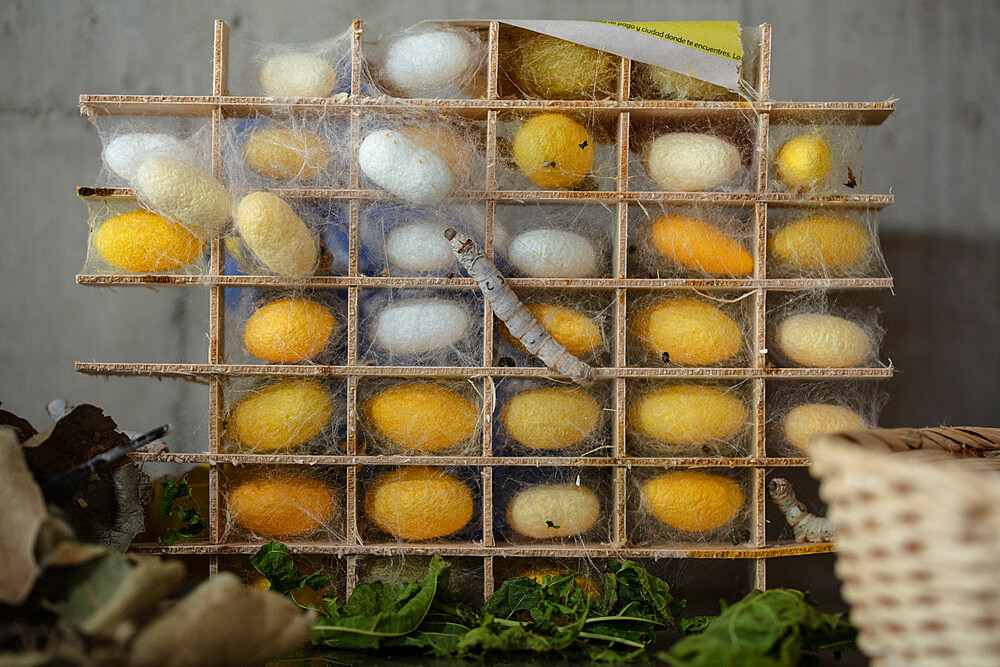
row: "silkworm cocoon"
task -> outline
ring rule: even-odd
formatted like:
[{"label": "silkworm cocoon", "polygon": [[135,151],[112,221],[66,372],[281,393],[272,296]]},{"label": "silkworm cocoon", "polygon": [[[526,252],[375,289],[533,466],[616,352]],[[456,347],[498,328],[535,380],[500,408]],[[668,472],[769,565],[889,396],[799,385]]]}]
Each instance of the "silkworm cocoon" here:
[{"label": "silkworm cocoon", "polygon": [[313,358],[326,346],[338,325],[335,318],[328,308],[314,301],[300,298],[287,298],[272,301],[259,308],[248,319],[244,329],[244,343],[248,351],[256,357],[275,363],[293,363]]},{"label": "silkworm cocoon", "polygon": [[600,503],[596,495],[590,488],[569,483],[532,486],[516,494],[507,507],[507,522],[514,531],[523,536],[540,539],[575,536],[587,532],[597,521],[600,514]]},{"label": "silkworm cocoon", "polygon": [[657,520],[674,528],[685,531],[707,531],[719,528],[730,522],[738,514],[744,503],[744,493],[739,484],[730,478],[699,471],[677,471],[663,474],[649,480],[641,486],[642,504]]},{"label": "silkworm cocoon", "polygon": [[450,83],[460,83],[475,63],[471,35],[454,30],[438,30],[401,37],[388,47],[382,65],[385,77],[392,86],[404,94],[412,97],[435,94],[440,88]]},{"label": "silkworm cocoon", "polygon": [[313,235],[296,213],[284,200],[269,192],[258,191],[246,195],[236,208],[236,225],[242,237],[248,246],[265,266],[279,275],[287,277],[303,277],[314,272],[318,257],[317,243]]},{"label": "silkworm cocoon", "polygon": [[292,379],[269,385],[246,396],[236,404],[227,417],[226,434],[232,438],[244,449],[260,452],[272,452],[297,447],[323,432],[332,415],[333,401],[329,393],[318,381],[309,379]]},{"label": "silkworm cocoon", "polygon": [[868,428],[866,421],[855,412],[843,406],[832,404],[811,403],[798,406],[788,412],[782,423],[783,433],[788,442],[802,451],[807,451],[807,445],[813,436],[844,431],[864,430]]},{"label": "silkworm cocoon", "polygon": [[735,99],[739,96],[727,88],[668,69],[634,61],[635,72],[633,76],[648,83],[650,87],[661,98],[685,100],[699,100],[714,101]]},{"label": "silkworm cocoon", "polygon": [[812,188],[823,184],[831,173],[833,160],[830,146],[822,137],[814,133],[806,133],[794,137],[783,144],[779,149],[775,157],[775,166],[779,179],[792,188]]},{"label": "silkworm cocoon", "polygon": [[231,212],[231,197],[225,187],[212,176],[171,157],[157,155],[143,160],[136,171],[135,183],[138,194],[157,212],[179,221],[197,234],[205,236],[221,231],[229,223]]},{"label": "silkworm cocoon", "polygon": [[[565,569],[540,567],[527,570],[517,576],[531,579],[541,585],[544,584],[546,576],[550,578],[568,574]],[[599,597],[602,592],[602,585],[592,577],[583,575],[574,576],[574,581],[582,590],[585,596],[590,597]]]},{"label": "silkworm cocoon", "polygon": [[448,165],[454,185],[470,181],[474,173],[477,157],[475,145],[471,137],[449,126],[440,124],[427,124],[423,125],[411,125],[401,128],[398,132],[420,147],[440,158]]},{"label": "silkworm cocoon", "polygon": [[115,216],[104,222],[94,235],[94,244],[102,258],[111,265],[133,272],[156,272],[176,269],[197,259],[203,253],[203,242],[184,227],[166,218],[145,210],[136,210]]},{"label": "silkworm cocoon", "polygon": [[537,229],[520,234],[511,241],[508,250],[509,259],[516,267],[529,276],[547,278],[579,278],[592,277],[596,269],[596,257],[593,247],[588,239],[575,233],[554,229]]},{"label": "silkworm cocoon", "polygon": [[658,217],[651,225],[651,234],[654,247],[664,256],[684,266],[714,274],[740,276],[749,275],[753,270],[753,259],[743,247],[717,227],[694,217],[672,214]]},{"label": "silkworm cocoon", "polygon": [[527,96],[542,99],[597,99],[614,94],[620,60],[617,56],[569,41],[542,34],[525,32],[516,40],[508,57],[501,60],[507,63],[506,73],[514,84]]},{"label": "silkworm cocoon", "polygon": [[736,146],[726,140],[709,134],[682,132],[674,132],[660,136],[649,143],[644,154],[644,162],[647,175],[665,191],[708,191],[727,184],[738,175],[742,161]]},{"label": "silkworm cocoon", "polygon": [[628,411],[629,425],[638,433],[670,445],[690,445],[730,439],[742,430],[747,420],[747,412],[743,402],[730,393],[716,387],[692,384],[676,384],[648,391],[630,405]]},{"label": "silkworm cocoon", "polygon": [[337,509],[337,499],[332,488],[324,481],[308,475],[292,473],[281,473],[251,478],[237,485],[229,495],[228,510],[230,518],[243,527],[258,535],[266,537],[288,537],[306,534],[329,522]]},{"label": "silkworm cocoon", "polygon": [[395,227],[385,236],[385,253],[390,264],[411,272],[419,272],[440,270],[454,265],[455,260],[448,242],[442,235],[448,224],[435,222],[416,222]]},{"label": "silkworm cocoon", "polygon": [[864,329],[852,321],[835,316],[816,313],[800,313],[786,318],[778,325],[776,335],[778,347],[792,361],[805,366],[825,368],[855,367],[863,364],[871,354],[871,342],[868,335]]},{"label": "silkworm cocoon", "polygon": [[446,197],[452,190],[454,183],[448,164],[434,153],[422,147],[399,132],[388,130],[380,130],[367,135],[358,148],[358,164],[365,175],[381,187],[399,198],[412,203],[434,203]]},{"label": "silkworm cocoon", "polygon": [[172,158],[181,162],[192,163],[198,158],[195,153],[185,142],[170,135],[155,133],[131,133],[121,135],[111,140],[104,148],[102,157],[110,169],[120,177],[131,182],[135,177],[139,165],[146,159],[155,155]]},{"label": "silkworm cocoon", "polygon": [[[537,303],[527,305],[527,308],[534,318],[539,321],[556,341],[566,347],[570,354],[579,357],[591,354],[602,342],[602,334],[597,325],[584,315],[567,307],[554,304]],[[510,344],[523,353],[528,353],[523,345],[512,336],[502,323],[500,333]]]},{"label": "silkworm cocoon", "polygon": [[448,449],[468,439],[475,432],[480,412],[471,401],[459,393],[431,382],[411,382],[394,386],[377,393],[364,401],[362,408],[365,419],[377,432],[399,448],[435,452]]},{"label": "silkworm cocoon", "polygon": [[336,73],[326,61],[316,55],[299,52],[287,52],[272,56],[263,65],[259,74],[259,81],[266,96],[277,97],[327,97],[335,86],[337,81]]},{"label": "silkworm cocoon", "polygon": [[408,466],[384,473],[377,478],[366,493],[364,505],[367,518],[381,530],[401,539],[412,540],[423,540],[444,537],[462,529],[471,519],[474,507],[471,491],[465,483],[439,469],[425,466]]},{"label": "silkworm cocoon", "polygon": [[273,128],[255,131],[244,144],[243,153],[246,164],[255,171],[267,177],[277,179],[313,179],[325,171],[332,157],[330,147],[322,137],[315,133],[306,130],[296,129]]},{"label": "silkworm cocoon", "polygon": [[379,348],[396,355],[413,355],[427,353],[450,346],[463,337],[468,327],[468,313],[462,305],[451,300],[433,298],[404,299],[388,305],[377,315],[374,327],[374,343]]},{"label": "silkworm cocoon", "polygon": [[857,222],[849,218],[826,214],[819,214],[790,223],[779,230],[769,239],[769,251],[774,259],[806,271],[834,271],[858,264],[866,256],[869,246],[869,235]]},{"label": "silkworm cocoon", "polygon": [[688,365],[709,365],[724,361],[736,355],[742,347],[742,335],[738,324],[721,310],[703,301],[689,298],[672,298],[644,307],[631,318],[630,328],[647,350],[660,357],[666,353],[665,361]]},{"label": "silkworm cocoon", "polygon": [[515,135],[512,148],[515,162],[522,173],[542,188],[567,188],[579,184],[587,175],[594,161],[594,150],[593,141],[584,126],[562,114],[551,113],[534,116],[522,125]]},{"label": "silkworm cocoon", "polygon": [[589,392],[577,387],[546,387],[519,392],[505,403],[500,418],[505,429],[518,443],[532,448],[549,450],[569,447],[588,437],[600,423],[601,409],[597,401]]}]

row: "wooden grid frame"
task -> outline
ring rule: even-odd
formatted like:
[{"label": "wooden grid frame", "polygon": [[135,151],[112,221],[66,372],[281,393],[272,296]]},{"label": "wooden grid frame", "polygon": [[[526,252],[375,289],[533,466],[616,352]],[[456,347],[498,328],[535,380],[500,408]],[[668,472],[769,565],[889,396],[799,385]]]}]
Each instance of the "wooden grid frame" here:
[{"label": "wooden grid frame", "polygon": [[[354,21],[351,33],[351,94],[287,102],[270,98],[230,96],[228,92],[228,26],[221,20],[215,22],[212,96],[80,95],[80,109],[87,115],[127,115],[211,118],[214,175],[222,177],[224,119],[283,109],[337,112],[350,117],[352,146],[358,145],[361,111],[431,110],[462,114],[486,122],[486,189],[458,193],[485,203],[485,251],[493,254],[493,225],[497,202],[564,201],[601,201],[617,210],[617,241],[612,278],[561,280],[513,277],[507,282],[516,288],[580,289],[611,292],[615,315],[612,367],[594,369],[596,378],[614,385],[613,453],[606,457],[504,457],[492,455],[493,380],[506,377],[553,378],[548,368],[495,366],[492,309],[484,304],[483,366],[457,367],[386,367],[361,364],[358,355],[359,290],[370,288],[428,287],[467,290],[476,288],[471,278],[366,276],[359,271],[361,204],[391,198],[383,191],[363,189],[356,159],[352,156],[348,189],[285,188],[271,190],[283,198],[347,202],[349,219],[348,275],[288,279],[272,276],[224,275],[224,238],[211,239],[208,271],[203,275],[78,275],[77,282],[84,285],[207,286],[210,306],[208,364],[77,362],[78,372],[100,375],[179,377],[208,383],[210,416],[208,446],[204,453],[134,453],[134,461],[209,462],[209,540],[166,547],[153,544],[132,545],[136,552],[208,555],[211,575],[218,571],[220,556],[253,553],[259,544],[223,540],[224,511],[220,499],[220,464],[321,465],[345,470],[346,538],[336,542],[292,542],[293,552],[346,558],[346,593],[353,589],[362,555],[437,554],[483,558],[484,596],[493,593],[495,558],[540,557],[599,557],[733,559],[750,563],[752,587],[767,588],[766,558],[831,552],[831,544],[772,543],[766,539],[766,477],[770,468],[807,466],[808,458],[768,458],[765,445],[765,380],[848,379],[863,381],[891,377],[893,367],[835,369],[775,368],[768,364],[765,347],[766,296],[769,291],[889,288],[892,278],[768,278],[765,253],[769,204],[785,207],[857,207],[877,210],[892,203],[892,194],[850,194],[808,198],[768,190],[768,140],[770,123],[843,123],[849,125],[879,125],[894,111],[894,101],[874,103],[818,102],[769,102],[770,26],[762,25],[754,62],[757,102],[646,101],[630,98],[631,61],[622,58],[617,98],[597,101],[549,101],[500,99],[498,81],[500,22],[467,23],[480,30],[488,44],[486,93],[483,99],[437,100],[392,100],[363,96],[362,21]],[[482,540],[465,543],[367,543],[358,528],[358,473],[361,466],[455,465],[454,456],[383,456],[358,454],[358,380],[378,377],[465,378],[483,383],[484,410],[481,456],[461,457],[462,466],[479,470],[482,480]],[[753,405],[750,455],[730,458],[638,457],[627,452],[625,413],[629,380],[643,378],[740,379],[750,384]],[[748,333],[755,350],[745,368],[639,368],[627,366],[625,323],[630,292],[668,288],[737,290],[751,294],[753,322]],[[617,189],[609,191],[513,191],[496,187],[496,128],[500,112],[541,110],[597,111],[619,115]],[[221,450],[223,388],[227,377],[334,376],[346,379],[346,453],[331,456],[234,454]],[[224,292],[227,287],[324,287],[348,290],[347,363],[341,366],[228,364],[224,352]],[[628,190],[630,118],[684,119],[733,117],[745,113],[755,118],[757,158],[753,190],[745,193],[671,193]],[[750,539],[743,545],[676,544],[645,546],[630,545],[626,496],[633,468],[746,468],[750,481]],[[754,272],[749,278],[628,278],[628,207],[646,203],[699,203],[752,208]],[[610,470],[612,494],[609,541],[601,544],[496,544],[493,524],[493,468],[499,466],[601,467]],[[136,195],[128,188],[79,187],[78,196],[89,201],[133,201]]]}]

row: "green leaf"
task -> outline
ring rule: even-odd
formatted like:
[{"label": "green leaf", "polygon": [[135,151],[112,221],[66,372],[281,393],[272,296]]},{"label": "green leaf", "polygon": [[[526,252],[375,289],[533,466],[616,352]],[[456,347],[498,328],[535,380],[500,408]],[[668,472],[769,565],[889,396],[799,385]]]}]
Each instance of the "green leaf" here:
[{"label": "green leaf", "polygon": [[272,541],[259,549],[251,558],[251,563],[270,583],[270,590],[291,597],[291,593],[301,589],[307,585],[314,590],[319,590],[326,586],[332,578],[323,574],[323,568],[316,572],[307,575],[302,572],[292,558],[287,545]]},{"label": "green leaf", "polygon": [[176,482],[170,479],[164,479],[159,482],[162,488],[163,493],[160,508],[158,514],[159,517],[165,517],[169,515],[173,509],[175,503],[183,499],[192,499],[192,490],[188,483],[187,476]]},{"label": "green leaf", "polygon": [[163,517],[175,512],[182,525],[178,528],[169,528],[166,538],[157,538],[160,544],[168,546],[177,543],[180,539],[194,537],[206,530],[207,526],[199,512],[195,507],[184,507],[177,504],[184,500],[192,501],[193,495],[186,476],[177,482],[170,479],[165,479],[160,481],[163,493],[158,516]]}]

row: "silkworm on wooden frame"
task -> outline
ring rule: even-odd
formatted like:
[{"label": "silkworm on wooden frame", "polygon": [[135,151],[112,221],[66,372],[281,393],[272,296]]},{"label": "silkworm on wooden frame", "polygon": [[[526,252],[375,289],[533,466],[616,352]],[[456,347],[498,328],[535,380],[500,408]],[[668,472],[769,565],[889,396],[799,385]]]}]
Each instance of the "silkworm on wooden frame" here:
[{"label": "silkworm on wooden frame", "polygon": [[788,480],[783,478],[774,478],[769,481],[768,485],[769,495],[781,511],[789,525],[793,527],[795,536],[797,542],[828,542],[835,536],[836,532],[835,526],[829,518],[817,516],[807,511],[806,507],[797,497],[792,486]]},{"label": "silkworm on wooden frame", "polygon": [[444,233],[458,262],[477,283],[496,315],[506,326],[511,335],[520,341],[529,353],[535,356],[549,368],[581,384],[589,382],[592,378],[592,367],[568,352],[566,348],[554,339],[545,328],[531,313],[507,284],[503,276],[481,247],[472,239],[448,227]]}]

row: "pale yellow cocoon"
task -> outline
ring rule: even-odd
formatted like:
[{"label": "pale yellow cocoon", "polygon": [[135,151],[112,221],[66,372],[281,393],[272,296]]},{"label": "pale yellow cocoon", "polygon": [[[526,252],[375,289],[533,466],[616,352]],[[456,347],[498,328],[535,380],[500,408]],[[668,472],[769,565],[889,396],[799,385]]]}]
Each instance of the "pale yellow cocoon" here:
[{"label": "pale yellow cocoon", "polygon": [[244,329],[244,343],[248,351],[255,356],[274,363],[293,363],[310,359],[320,353],[326,346],[338,325],[329,309],[317,302],[300,298],[287,298],[272,301],[262,306],[249,317]]},{"label": "pale yellow cocoon", "polygon": [[649,480],[642,485],[641,490],[643,506],[657,520],[674,528],[688,532],[710,531],[721,527],[733,520],[743,506],[745,497],[741,486],[732,479],[705,472],[685,470],[665,473]]},{"label": "pale yellow cocoon", "polygon": [[332,157],[330,148],[322,137],[310,131],[299,129],[272,128],[257,131],[250,135],[243,147],[244,160],[251,169],[267,177],[277,179],[312,179],[322,174],[326,169]]},{"label": "pale yellow cocoon", "polygon": [[595,493],[587,487],[569,483],[532,486],[518,493],[510,502],[507,509],[507,521],[511,528],[520,535],[540,539],[576,536],[586,532],[596,523],[600,515],[600,503]]},{"label": "pale yellow cocoon", "polygon": [[464,183],[470,180],[475,171],[476,151],[475,145],[470,137],[448,126],[427,124],[429,125],[412,125],[400,128],[399,133],[414,143],[437,156],[447,164],[455,183]]},{"label": "pale yellow cocoon", "polygon": [[859,366],[868,360],[871,355],[871,341],[866,331],[854,322],[837,316],[815,313],[801,313],[786,318],[778,325],[776,335],[778,347],[790,360],[805,366],[823,368],[838,368]]},{"label": "pale yellow cocoon", "polygon": [[285,52],[273,56],[264,63],[259,74],[259,80],[265,95],[275,97],[327,97],[335,86],[337,79],[335,71],[324,59],[312,54],[300,52]]},{"label": "pale yellow cocoon", "polygon": [[332,414],[333,406],[332,397],[319,381],[309,379],[293,379],[266,386],[249,394],[237,403],[228,415],[225,433],[245,449],[265,453],[292,448],[302,444],[323,432]]},{"label": "pale yellow cocoon", "polygon": [[318,257],[317,240],[292,208],[276,195],[261,191],[248,194],[240,202],[236,211],[237,228],[247,245],[266,267],[283,277],[305,277],[314,271]]},{"label": "pale yellow cocoon", "polygon": [[569,447],[588,437],[599,424],[601,413],[600,406],[594,397],[584,389],[575,387],[546,387],[519,392],[506,402],[501,413],[501,422],[509,434],[518,442],[528,447],[549,450]]},{"label": "pale yellow cocoon", "polygon": [[474,432],[478,423],[479,411],[468,398],[457,392],[432,382],[409,382],[382,390],[363,401],[362,410],[366,420],[378,433],[399,448],[435,452],[448,449],[468,439]]},{"label": "pale yellow cocoon", "polygon": [[135,184],[138,195],[155,211],[178,221],[199,236],[205,237],[224,230],[231,218],[231,197],[225,187],[211,175],[178,160],[164,156],[154,156],[142,161],[136,171]]},{"label": "pale yellow cocoon", "polygon": [[681,132],[672,132],[658,137],[649,143],[645,149],[643,159],[647,175],[664,191],[707,191],[716,189],[734,180],[739,173],[742,160],[736,146],[724,139],[708,134]]},{"label": "pale yellow cocoon", "polygon": [[743,402],[731,393],[713,386],[690,384],[677,384],[654,389],[643,394],[628,407],[628,424],[638,433],[670,445],[690,445],[730,439],[742,430],[747,420],[747,412]]},{"label": "pale yellow cocoon", "polygon": [[113,266],[135,272],[155,272],[172,270],[192,262],[202,254],[204,243],[183,226],[159,215],[143,210],[136,210],[115,216],[104,222],[94,235],[94,245],[103,259]]},{"label": "pale yellow cocoon", "polygon": [[805,452],[812,436],[846,431],[865,430],[869,428],[864,418],[848,408],[833,404],[811,403],[798,406],[788,412],[782,423],[784,436],[790,444]]},{"label": "pale yellow cocoon", "polygon": [[818,214],[798,220],[784,226],[769,239],[768,250],[774,259],[803,271],[838,271],[857,265],[866,255],[869,248],[869,235],[861,225],[849,218],[826,214]]},{"label": "pale yellow cocoon", "polygon": [[527,96],[542,99],[598,99],[613,95],[620,61],[617,56],[582,45],[547,35],[525,31],[514,42],[513,47],[501,60],[506,66],[505,71],[515,85]]},{"label": "pale yellow cocoon", "polygon": [[654,303],[641,309],[631,318],[630,328],[646,349],[658,356],[669,355],[665,361],[687,365],[710,365],[724,361],[736,355],[742,348],[742,335],[738,324],[721,310],[701,300],[685,298],[674,298]]},{"label": "pale yellow cocoon", "polygon": [[716,101],[737,99],[739,95],[727,88],[668,69],[651,65],[637,61],[633,61],[633,80],[645,81],[652,90],[660,97],[668,99]]},{"label": "pale yellow cocoon", "polygon": [[425,466],[409,466],[382,473],[369,488],[365,496],[364,507],[368,519],[381,530],[396,537],[407,540],[423,540],[444,537],[462,529],[471,519],[474,507],[471,491],[465,483],[439,469]]},{"label": "pale yellow cocoon", "polygon": [[831,173],[833,162],[832,151],[826,140],[816,133],[808,133],[796,136],[784,143],[779,149],[775,157],[775,165],[778,176],[785,184],[792,188],[811,188],[821,186]]},{"label": "pale yellow cocoon", "polygon": [[228,496],[228,515],[239,525],[258,535],[266,537],[290,537],[306,534],[328,523],[332,518],[337,507],[337,498],[332,488],[324,481],[304,474],[284,472],[270,475],[250,478],[236,486]]}]

